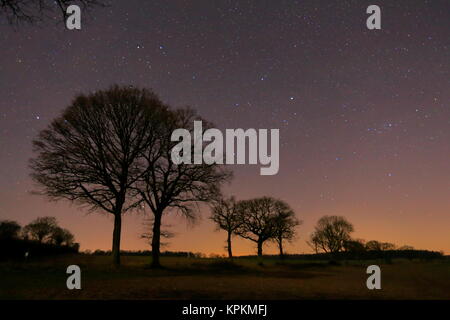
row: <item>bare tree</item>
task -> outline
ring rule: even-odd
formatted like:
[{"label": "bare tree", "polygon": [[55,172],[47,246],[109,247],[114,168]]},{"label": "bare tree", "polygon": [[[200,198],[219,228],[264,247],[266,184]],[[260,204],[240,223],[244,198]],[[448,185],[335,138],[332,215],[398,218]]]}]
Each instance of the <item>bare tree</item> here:
[{"label": "bare tree", "polygon": [[[222,166],[217,164],[175,164],[171,158],[172,148],[180,142],[171,140],[173,130],[183,128],[192,134],[194,127],[194,120],[202,120],[204,129],[211,126],[200,118],[191,109],[180,109],[172,111],[162,120],[163,128],[155,143],[142,154],[145,169],[143,174],[136,184],[135,190],[154,215],[154,220],[152,234],[152,267],[160,267],[160,244],[162,216],[172,209],[177,211],[190,220],[195,219],[199,202],[209,202],[217,197],[220,192],[220,184],[232,177],[231,173]],[[194,143],[192,143],[192,154],[194,151]]]},{"label": "bare tree", "polygon": [[236,230],[236,234],[257,244],[257,253],[259,258],[261,258],[263,254],[263,245],[266,241],[274,238],[276,234],[276,227],[275,220],[277,213],[277,206],[280,201],[270,197],[263,197],[247,200],[239,201],[238,208],[241,218],[241,226]]},{"label": "bare tree", "polygon": [[241,225],[242,221],[239,211],[237,207],[237,203],[234,197],[231,197],[227,199],[220,198],[219,200],[215,201],[212,207],[212,214],[210,219],[215,222],[218,228],[227,231],[227,246],[226,246],[230,260],[233,256],[232,251],[232,246],[231,241],[232,237]]},{"label": "bare tree", "polygon": [[314,232],[311,235],[309,244],[314,248],[316,248],[316,253],[319,250],[323,250],[325,252],[329,252],[333,253],[341,251],[344,249],[344,245],[346,241],[350,240],[350,233],[354,231],[353,225],[347,221],[344,217],[340,216],[323,216],[318,222]]},{"label": "bare tree", "polygon": [[297,219],[294,212],[286,202],[279,200],[277,200],[274,205],[275,209],[274,226],[275,224],[274,236],[272,240],[276,242],[278,246],[279,250],[280,258],[284,258],[283,241],[285,240],[289,242],[295,238],[295,228],[303,222]]},{"label": "bare tree", "polygon": [[64,199],[87,206],[92,212],[99,209],[114,216],[114,225],[112,251],[114,265],[120,265],[120,242],[122,214],[137,205],[137,200],[130,196],[131,186],[141,177],[140,156],[143,151],[150,148],[159,129],[166,108],[154,93],[145,89],[114,86],[105,91],[98,91],[88,95],[79,95],[68,108],[43,131],[34,142],[34,150],[37,156],[30,161],[31,176],[41,189],[38,193],[45,195],[54,200]]},{"label": "bare tree", "polygon": [[61,16],[63,21],[65,21],[67,17],[66,10],[69,5],[74,4],[79,5],[84,10],[97,6],[106,6],[106,1],[102,0],[0,0],[0,16],[4,16],[10,24],[15,25],[23,23],[35,23],[46,18],[51,19],[47,16],[58,12]]},{"label": "bare tree", "polygon": [[24,227],[22,231],[25,238],[30,238],[38,241],[42,243],[50,239],[52,233],[57,227],[57,222],[55,217],[39,217]]}]

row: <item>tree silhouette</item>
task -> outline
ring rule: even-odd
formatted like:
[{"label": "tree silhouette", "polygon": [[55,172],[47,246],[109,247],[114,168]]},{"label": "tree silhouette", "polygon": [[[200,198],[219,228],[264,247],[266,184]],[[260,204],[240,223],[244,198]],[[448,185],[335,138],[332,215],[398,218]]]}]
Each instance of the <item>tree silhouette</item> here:
[{"label": "tree silhouette", "polygon": [[47,16],[58,11],[64,21],[66,18],[66,10],[69,5],[73,4],[78,5],[84,10],[97,6],[105,6],[105,1],[101,0],[0,0],[0,16],[4,16],[10,24],[15,25],[23,23],[35,23],[46,18],[51,19]]},{"label": "tree silhouette", "polygon": [[36,240],[42,243],[50,239],[52,233],[57,227],[57,222],[55,217],[39,217],[34,220],[23,228],[23,234],[25,238],[31,238],[32,240]]},{"label": "tree silhouette", "polygon": [[406,250],[408,251],[415,250],[413,246],[408,245],[404,245],[402,246],[401,246],[397,249],[400,250]]},{"label": "tree silhouette", "polygon": [[228,257],[231,259],[233,256],[232,251],[232,247],[231,242],[232,236],[235,232],[242,224],[242,220],[239,212],[237,207],[237,203],[234,197],[231,197],[227,199],[220,198],[219,200],[215,201],[212,207],[212,214],[210,219],[216,223],[218,229],[224,229],[227,233],[227,247]]},{"label": "tree silhouette", "polygon": [[340,216],[325,216],[318,220],[315,230],[311,235],[309,244],[314,248],[317,253],[319,249],[325,252],[335,253],[343,250],[345,242],[350,240],[350,233],[354,231],[353,225],[347,221],[344,217]]},{"label": "tree silhouette", "polygon": [[296,218],[294,211],[290,208],[288,204],[281,200],[277,200],[274,205],[275,207],[274,227],[275,227],[273,240],[278,244],[280,258],[284,258],[283,243],[284,240],[288,241],[292,241],[295,236],[295,228],[302,223],[301,221]]},{"label": "tree silhouette", "polygon": [[275,220],[277,213],[277,207],[280,207],[280,201],[270,197],[262,197],[249,200],[238,201],[238,208],[241,218],[241,226],[236,230],[236,234],[257,244],[257,253],[259,258],[262,258],[264,242],[274,238],[276,234],[276,227]]},{"label": "tree silhouette", "polygon": [[17,238],[21,229],[21,226],[15,221],[6,220],[2,220],[1,222],[0,220],[0,240],[7,240]]},{"label": "tree silhouette", "polygon": [[[180,142],[171,140],[172,132],[176,129],[186,129],[189,133],[193,132],[194,120],[202,120],[204,129],[211,127],[208,123],[201,119],[191,109],[180,109],[166,113],[166,117],[161,120],[162,128],[159,136],[155,137],[155,143],[143,152],[143,161],[144,171],[137,182],[135,189],[154,216],[152,235],[152,267],[160,267],[160,246],[162,215],[172,209],[177,211],[188,219],[193,220],[198,212],[198,202],[208,202],[216,199],[220,191],[221,183],[231,178],[231,173],[222,166],[217,164],[175,164],[171,158],[172,148]],[[192,152],[194,152],[194,143],[192,143]]]},{"label": "tree silhouette", "polygon": [[64,199],[86,206],[92,211],[100,209],[114,216],[114,222],[112,252],[114,265],[120,265],[120,242],[122,214],[137,205],[135,199],[130,196],[131,187],[140,177],[140,155],[153,144],[166,108],[151,90],[114,86],[107,90],[97,91],[88,95],[78,95],[70,106],[43,131],[33,143],[36,157],[30,160],[31,176],[40,188],[39,194],[43,194],[54,200]]},{"label": "tree silhouette", "polygon": [[60,227],[56,227],[51,233],[49,237],[50,237],[50,241],[54,244],[60,246],[64,244],[64,245],[69,246],[73,244],[74,240],[74,235],[68,230]]}]

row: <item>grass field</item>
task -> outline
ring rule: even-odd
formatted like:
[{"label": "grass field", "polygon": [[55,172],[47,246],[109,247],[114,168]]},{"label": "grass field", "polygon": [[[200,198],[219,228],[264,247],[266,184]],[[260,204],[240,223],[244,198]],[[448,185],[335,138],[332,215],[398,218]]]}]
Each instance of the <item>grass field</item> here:
[{"label": "grass field", "polygon": [[[233,265],[222,259],[162,258],[165,269],[155,270],[148,268],[150,257],[134,256],[122,257],[122,265],[118,270],[110,266],[111,258],[106,256],[73,255],[26,263],[0,263],[0,299],[201,299],[400,299],[450,299],[450,264],[448,260],[423,262],[418,261],[396,260],[389,264],[384,264],[380,261],[360,261],[344,262],[337,266],[322,262],[291,260],[281,263],[276,259],[267,259],[261,267],[254,259],[237,259]],[[79,265],[82,271],[82,290],[67,290],[66,285],[66,267],[71,264]],[[366,267],[371,264],[377,264],[381,267],[382,290],[368,290],[366,286]]]}]

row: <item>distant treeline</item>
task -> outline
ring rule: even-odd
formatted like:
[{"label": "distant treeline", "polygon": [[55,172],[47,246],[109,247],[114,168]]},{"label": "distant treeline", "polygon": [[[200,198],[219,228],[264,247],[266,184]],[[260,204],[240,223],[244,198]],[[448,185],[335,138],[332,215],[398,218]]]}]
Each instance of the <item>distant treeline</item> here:
[{"label": "distant treeline", "polygon": [[[186,252],[178,251],[163,251],[165,252],[161,252],[161,256],[172,257],[195,257],[199,258],[200,257],[204,257],[205,255],[201,253]],[[153,251],[149,250],[143,250],[133,251],[121,250],[121,255],[128,256],[151,256]],[[112,254],[111,250],[97,250],[93,251],[87,250],[82,253],[85,254],[101,256],[108,256]]]},{"label": "distant treeline", "polygon": [[[443,259],[447,257],[441,252],[422,250],[373,250],[371,251],[355,252],[347,251],[331,253],[302,254],[290,254],[283,257],[286,259],[293,259],[319,261],[324,260],[328,261],[339,260],[372,260],[383,259],[387,260],[394,259],[408,259],[412,260],[415,259],[424,260]],[[237,258],[250,258],[256,256],[241,256]],[[278,256],[273,255],[276,259]],[[265,257],[271,257],[270,255]]]},{"label": "distant treeline", "polygon": [[[357,253],[353,252],[322,253],[306,254],[286,254],[283,259],[290,260],[330,261],[337,260],[372,260],[383,259],[387,260],[392,259],[417,259],[422,260],[445,259],[450,258],[449,256],[444,256],[442,252],[409,249],[409,250],[377,250],[361,252]],[[213,258],[225,258],[225,256],[217,255],[213,254],[207,255],[203,253],[166,251],[161,253],[162,256],[168,257]],[[143,250],[133,251],[121,250],[121,254],[125,256],[151,256],[152,252],[149,250]],[[85,254],[100,256],[107,256],[111,255],[111,250],[101,250],[89,251],[90,250],[82,252]],[[235,259],[248,259],[259,258],[255,255],[248,255],[244,256],[236,256]],[[279,255],[264,255],[264,257],[270,259],[270,258],[279,259]]]},{"label": "distant treeline", "polygon": [[32,259],[36,257],[70,253],[77,253],[79,250],[79,244],[74,242],[74,237],[72,233],[66,229],[60,227],[54,217],[41,217],[34,220],[26,226],[22,227],[15,221],[5,220],[0,221],[0,260],[17,259]]},{"label": "distant treeline", "polygon": [[51,243],[41,243],[35,240],[17,239],[5,239],[0,241],[0,260],[15,259],[32,259],[38,257],[56,255],[61,254],[74,253],[78,253],[78,246],[70,245],[58,245]]}]

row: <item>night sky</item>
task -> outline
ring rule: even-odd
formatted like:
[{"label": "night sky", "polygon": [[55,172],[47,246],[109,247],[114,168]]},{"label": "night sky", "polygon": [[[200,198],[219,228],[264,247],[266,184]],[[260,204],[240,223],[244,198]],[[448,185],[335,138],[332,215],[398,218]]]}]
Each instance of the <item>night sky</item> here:
[{"label": "night sky", "polygon": [[[311,252],[305,241],[322,215],[344,215],[355,227],[354,237],[411,245],[417,248],[450,251],[450,4],[449,0],[367,1],[265,1],[156,0],[152,1],[112,1],[110,8],[98,8],[82,16],[82,31],[69,31],[57,22],[14,28],[1,21],[0,29],[0,219],[13,219],[24,225],[39,216],[56,216],[60,224],[73,232],[82,249],[111,249],[113,218],[105,214],[90,214],[66,202],[51,203],[46,199],[29,193],[33,188],[28,169],[32,138],[66,107],[77,93],[106,88],[115,83],[152,88],[166,102],[175,107],[190,105],[219,128],[280,128],[280,172],[274,176],[259,176],[259,166],[231,166],[236,178],[223,190],[239,199],[268,195],[286,200],[304,222],[298,229],[298,240],[286,248],[290,252]],[[173,216],[166,220],[175,236],[165,249],[224,254],[225,233],[216,232],[205,209],[197,225],[188,225],[181,217]],[[139,235],[145,231],[140,214],[126,214],[122,231],[122,249],[150,249]],[[382,9],[382,30],[366,29],[366,7],[377,3]],[[254,243],[236,239],[234,251],[236,255],[254,252]],[[264,252],[276,252],[275,246],[269,245]]]}]

